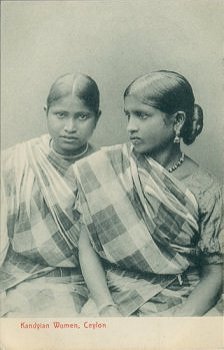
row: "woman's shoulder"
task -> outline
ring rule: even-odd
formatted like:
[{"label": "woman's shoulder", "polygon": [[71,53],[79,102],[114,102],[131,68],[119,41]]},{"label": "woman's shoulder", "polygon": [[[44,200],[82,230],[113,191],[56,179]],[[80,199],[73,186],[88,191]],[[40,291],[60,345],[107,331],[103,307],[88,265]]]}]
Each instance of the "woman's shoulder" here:
[{"label": "woman's shoulder", "polygon": [[125,143],[121,143],[123,144],[118,144],[107,146],[105,146],[101,147],[101,151],[107,153],[120,153],[125,149],[123,148],[127,148],[127,144]]},{"label": "woman's shoulder", "polygon": [[20,146],[20,143],[16,143],[18,144],[15,144],[7,148],[2,150],[1,152],[1,156],[5,158],[5,157],[9,156],[14,153],[15,153],[15,151],[18,146],[19,144]]},{"label": "woman's shoulder", "polygon": [[125,145],[126,144],[115,144],[117,145],[103,146],[99,148],[98,149],[93,146],[92,145],[93,149],[92,152],[85,157],[81,159],[76,163],[79,164],[87,162],[93,162],[97,160],[97,159],[101,159],[106,155],[112,155],[121,154]]},{"label": "woman's shoulder", "polygon": [[6,156],[14,153],[19,149],[25,145],[29,143],[32,144],[37,144],[41,142],[48,143],[49,143],[50,137],[50,135],[48,134],[43,134],[41,136],[26,140],[19,142],[7,148],[2,150],[1,154],[4,156],[6,155]]},{"label": "woman's shoulder", "polygon": [[222,185],[215,175],[210,173],[209,171],[205,169],[192,159],[190,157],[186,156],[185,155],[185,160],[183,165],[186,167],[182,166],[184,169],[181,180],[187,184],[197,187],[202,191],[206,191],[210,189],[210,187],[213,191],[215,188],[219,189],[223,186]]},{"label": "woman's shoulder", "polygon": [[10,171],[10,170],[15,162],[17,158],[17,151],[20,144],[15,144],[17,145],[10,146],[9,148],[2,150],[1,154],[2,172],[4,171],[5,172]]},{"label": "woman's shoulder", "polygon": [[200,166],[197,166],[187,180],[188,182],[192,182],[200,188],[205,191],[209,190],[210,188],[214,190],[215,188],[220,189],[222,186],[221,182],[218,179],[214,174],[211,174],[211,173]]},{"label": "woman's shoulder", "polygon": [[189,189],[195,196],[197,200],[199,205],[205,209],[221,201],[223,197],[223,184],[217,179],[215,175],[212,174],[208,171],[204,169],[200,166],[196,166],[192,174],[187,177],[183,180],[185,184]]},{"label": "woman's shoulder", "polygon": [[46,134],[45,135],[20,142],[5,149],[1,151],[1,160],[2,166],[6,172],[7,168],[9,170],[18,163],[18,164],[23,162],[26,158],[26,151],[25,153],[26,145],[29,144],[33,146],[41,142],[45,142],[46,143],[48,139],[49,141],[49,136],[50,135]]}]

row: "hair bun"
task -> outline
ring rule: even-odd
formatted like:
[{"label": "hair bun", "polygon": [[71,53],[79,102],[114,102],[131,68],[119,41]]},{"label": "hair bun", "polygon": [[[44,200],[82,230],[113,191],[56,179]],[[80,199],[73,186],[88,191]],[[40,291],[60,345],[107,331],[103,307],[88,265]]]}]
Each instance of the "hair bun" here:
[{"label": "hair bun", "polygon": [[194,110],[192,127],[192,133],[196,135],[194,136],[197,137],[201,132],[203,128],[203,111],[200,105],[196,104],[194,106]]},{"label": "hair bun", "polygon": [[186,129],[183,135],[183,142],[188,145],[192,144],[196,138],[201,132],[203,128],[203,110],[200,105],[196,104],[194,104],[194,112],[192,117],[191,122]]}]

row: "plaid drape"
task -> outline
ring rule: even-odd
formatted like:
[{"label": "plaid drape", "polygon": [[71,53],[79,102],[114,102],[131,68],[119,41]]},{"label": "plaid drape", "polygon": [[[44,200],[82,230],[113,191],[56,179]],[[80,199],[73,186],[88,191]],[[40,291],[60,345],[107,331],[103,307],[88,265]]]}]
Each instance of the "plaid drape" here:
[{"label": "plaid drape", "polygon": [[[176,291],[173,300],[174,305],[181,302],[181,294],[187,295],[193,287],[198,282],[198,278],[185,279],[186,285],[179,285],[180,275],[185,273],[193,264],[192,259],[198,254],[195,245],[195,238],[198,234],[198,209],[196,199],[192,193],[155,161],[136,155],[126,144],[103,148],[90,157],[84,159],[74,165],[74,171],[77,178],[80,196],[79,209],[82,213],[93,247],[102,259],[107,272],[108,285],[116,302],[119,304],[121,312],[125,315],[129,315],[136,311],[144,303],[158,294],[162,295],[162,291],[178,281],[180,293]],[[169,307],[173,307],[171,302]]]},{"label": "plaid drape", "polygon": [[[50,138],[48,134],[43,136],[17,145],[5,151],[2,157],[2,184],[3,192],[2,205],[3,209],[2,216],[2,231],[3,243],[2,247],[0,277],[1,292],[6,292],[6,297],[10,295],[10,304],[7,298],[4,302],[3,309],[8,305],[8,309],[2,313],[13,311],[13,304],[18,296],[28,294],[30,301],[30,308],[34,317],[38,310],[38,303],[40,308],[43,303],[44,295],[51,295],[49,305],[60,301],[53,299],[60,282],[64,287],[64,297],[72,298],[73,314],[75,305],[80,311],[82,304],[86,301],[87,293],[80,270],[78,259],[78,252],[77,248],[79,235],[79,224],[77,218],[77,213],[72,208],[75,202],[77,193],[73,175],[69,167],[76,161],[76,157],[63,157],[55,153],[49,146]],[[34,279],[39,279],[39,289],[33,289]],[[78,286],[78,291],[72,293],[71,286]],[[20,294],[15,293],[22,290],[27,292]],[[93,151],[91,146],[89,152]],[[28,312],[29,307],[25,308]],[[35,294],[35,298],[31,297]]]}]

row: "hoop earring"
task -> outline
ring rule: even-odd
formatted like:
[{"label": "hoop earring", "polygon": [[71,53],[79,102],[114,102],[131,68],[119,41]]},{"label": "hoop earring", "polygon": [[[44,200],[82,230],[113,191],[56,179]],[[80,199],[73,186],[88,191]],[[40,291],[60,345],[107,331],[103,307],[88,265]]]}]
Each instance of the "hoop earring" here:
[{"label": "hoop earring", "polygon": [[177,144],[181,142],[180,141],[179,132],[176,132],[176,135],[173,142]]}]

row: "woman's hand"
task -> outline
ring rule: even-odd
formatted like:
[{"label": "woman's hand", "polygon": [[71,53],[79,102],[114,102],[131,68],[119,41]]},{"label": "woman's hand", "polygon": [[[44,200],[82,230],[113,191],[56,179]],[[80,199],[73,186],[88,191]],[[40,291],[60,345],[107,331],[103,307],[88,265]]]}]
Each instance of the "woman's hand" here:
[{"label": "woman's hand", "polygon": [[108,305],[107,307],[103,308],[104,309],[100,312],[100,316],[107,317],[122,317],[122,314],[118,311],[117,307],[112,305]]},{"label": "woman's hand", "polygon": [[196,316],[202,316],[205,314],[217,303],[219,295],[221,291],[222,285],[222,265],[216,265],[210,264],[212,265],[207,265],[203,266],[201,279],[184,304],[179,308],[178,307],[173,316],[183,316],[187,317]]},{"label": "woman's hand", "polygon": [[90,242],[87,232],[84,229],[80,236],[79,245],[79,253],[80,263],[85,281],[90,291],[92,298],[96,305],[98,312],[100,316],[109,317],[121,317],[122,315],[118,310],[117,306],[114,302],[109,290],[105,274],[101,261],[99,257],[94,250]]}]

